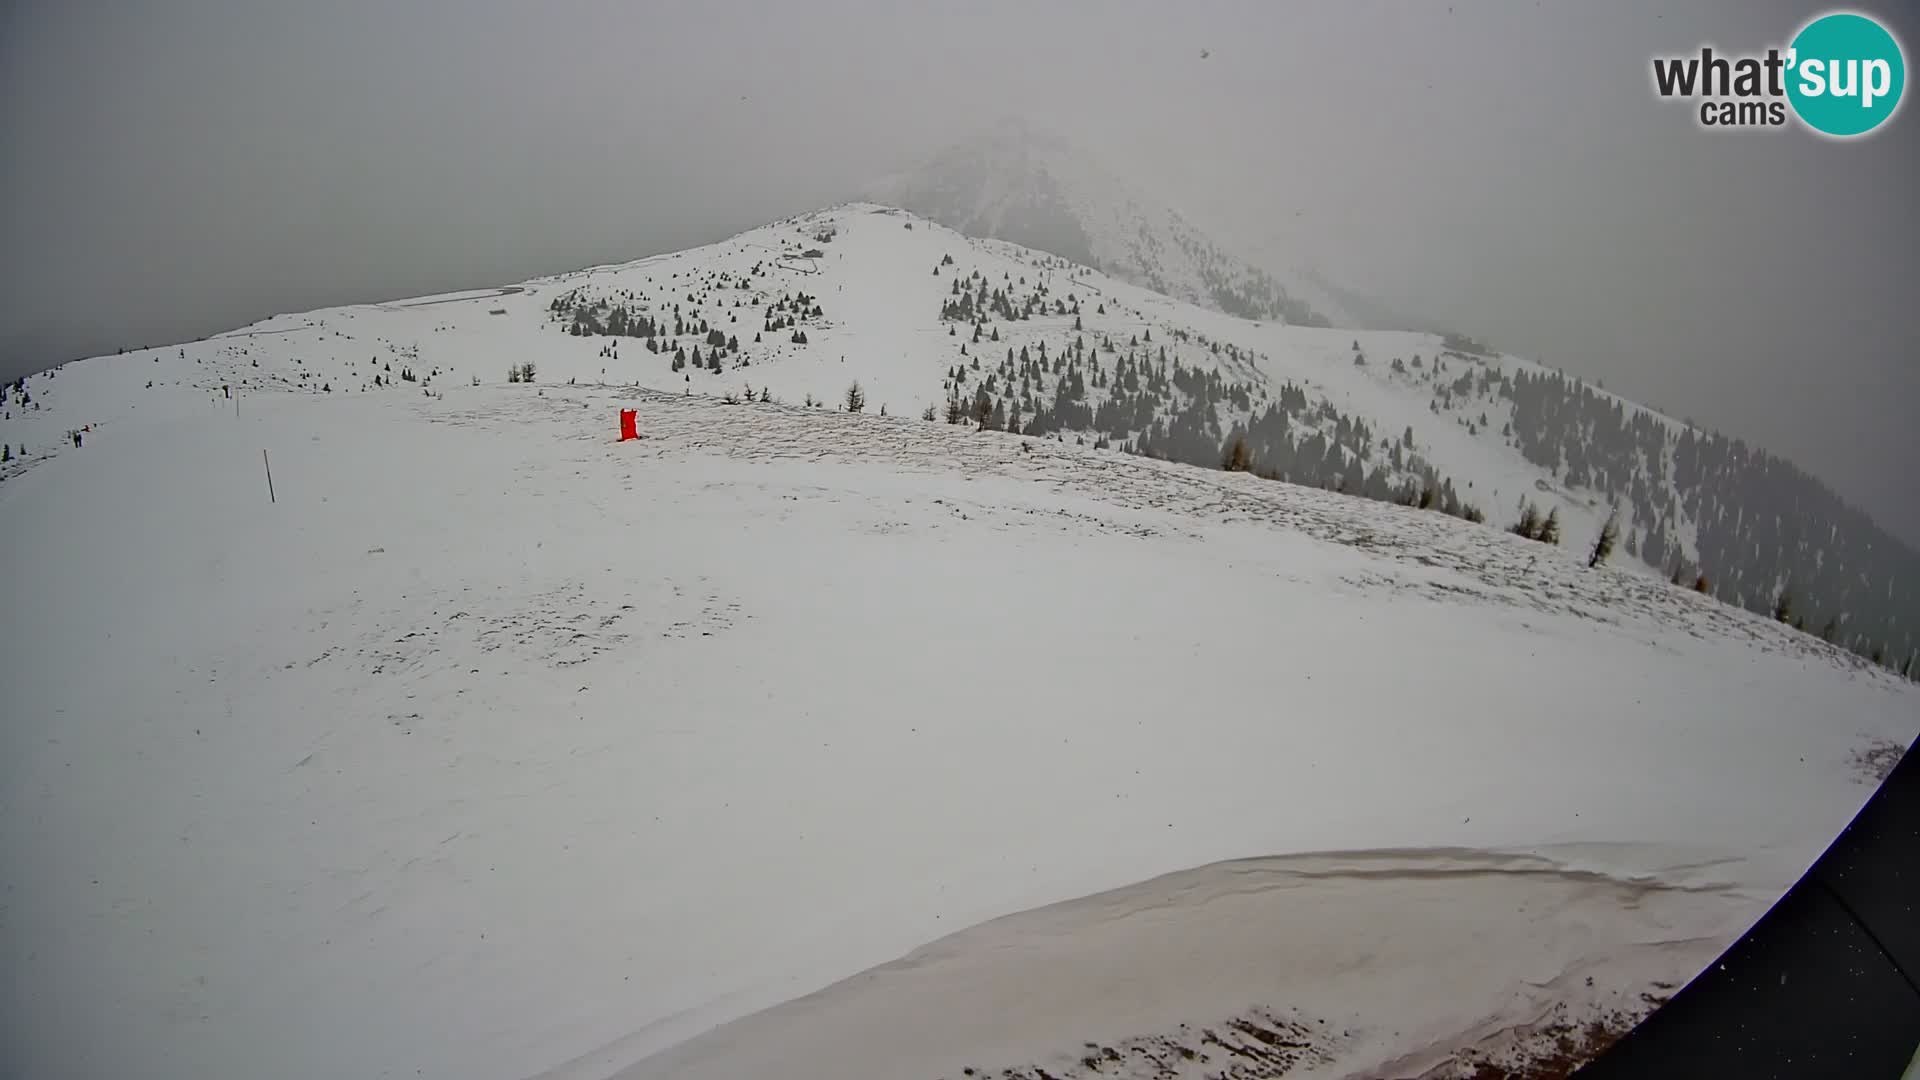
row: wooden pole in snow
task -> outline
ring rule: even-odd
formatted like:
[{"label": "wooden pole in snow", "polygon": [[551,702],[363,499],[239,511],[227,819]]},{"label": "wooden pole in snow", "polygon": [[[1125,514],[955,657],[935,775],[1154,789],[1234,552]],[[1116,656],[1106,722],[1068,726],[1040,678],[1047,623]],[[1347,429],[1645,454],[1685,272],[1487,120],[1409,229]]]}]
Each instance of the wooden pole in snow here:
[{"label": "wooden pole in snow", "polygon": [[265,468],[267,482],[269,487],[270,503],[277,503],[277,499],[275,496],[267,450],[263,448],[263,465]]}]

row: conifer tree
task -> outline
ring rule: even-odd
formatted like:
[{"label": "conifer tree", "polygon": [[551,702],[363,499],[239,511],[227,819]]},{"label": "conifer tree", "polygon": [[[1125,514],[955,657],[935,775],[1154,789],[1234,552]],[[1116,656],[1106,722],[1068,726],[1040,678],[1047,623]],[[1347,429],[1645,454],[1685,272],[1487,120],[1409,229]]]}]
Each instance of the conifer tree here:
[{"label": "conifer tree", "polygon": [[1618,536],[1617,514],[1610,514],[1595,542],[1589,558],[1588,567],[1593,568],[1606,561],[1612,552]]},{"label": "conifer tree", "polygon": [[1252,457],[1244,435],[1235,435],[1223,457],[1222,464],[1223,470],[1231,472],[1242,472],[1249,471],[1252,465]]},{"label": "conifer tree", "polygon": [[1536,507],[1529,501],[1523,501],[1519,520],[1509,529],[1514,534],[1529,539],[1538,539],[1541,527],[1541,520]]},{"label": "conifer tree", "polygon": [[1537,538],[1540,542],[1556,545],[1560,542],[1560,526],[1556,508],[1551,509],[1546,519],[1541,525],[1539,534]]}]

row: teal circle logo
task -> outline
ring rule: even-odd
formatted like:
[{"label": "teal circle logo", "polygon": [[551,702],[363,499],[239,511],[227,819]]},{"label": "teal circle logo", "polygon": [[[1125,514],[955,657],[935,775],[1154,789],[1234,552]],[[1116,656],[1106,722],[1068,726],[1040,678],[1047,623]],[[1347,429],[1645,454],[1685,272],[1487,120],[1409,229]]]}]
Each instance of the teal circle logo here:
[{"label": "teal circle logo", "polygon": [[1841,139],[1869,133],[1884,123],[1897,110],[1904,87],[1904,59],[1897,40],[1875,20],[1859,14],[1844,12],[1825,15],[1804,26],[1790,43],[1787,95],[1795,112],[1806,125],[1823,134]]}]

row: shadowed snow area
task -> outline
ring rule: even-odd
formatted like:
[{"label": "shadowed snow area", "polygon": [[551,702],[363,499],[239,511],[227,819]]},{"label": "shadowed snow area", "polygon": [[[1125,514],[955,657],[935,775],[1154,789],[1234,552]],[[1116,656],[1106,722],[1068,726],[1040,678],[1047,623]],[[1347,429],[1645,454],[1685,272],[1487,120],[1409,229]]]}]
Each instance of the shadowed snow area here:
[{"label": "shadowed snow area", "polygon": [[[1575,868],[1589,853],[1576,848],[1528,857],[1452,849],[1319,854],[1220,863],[976,926],[807,997],[727,1025],[620,1072],[621,1079],[760,1076],[849,1080],[905,1076],[1133,1077],[1413,1075],[1454,1064],[1456,1050],[1482,1047],[1561,1019],[1638,1013],[1671,988],[1674,967],[1710,963],[1723,936],[1737,934],[1765,905],[1673,852],[1651,847],[1604,851],[1609,861],[1642,863],[1648,874],[1620,877]],[[604,1074],[604,1064],[589,1058],[550,1077]]]},{"label": "shadowed snow area", "polygon": [[[903,419],[608,388],[494,385],[430,395],[253,395],[239,416],[204,401],[131,413],[0,486],[6,728],[0,751],[0,954],[8,958],[0,1071],[9,1075],[521,1078],[536,1075],[958,1075],[965,1066],[1012,1068],[1161,1041],[1240,1060],[1178,1024],[1283,1028],[1323,1076],[1385,1063],[1417,1073],[1424,1049],[1530,1022],[1553,1006],[1623,1008],[1686,978],[1813,860],[1870,793],[1854,766],[1861,747],[1914,736],[1920,692],[1811,638],[1684,591],[1435,514],[1081,447]],[[612,441],[620,406],[638,407],[642,441]]]}]

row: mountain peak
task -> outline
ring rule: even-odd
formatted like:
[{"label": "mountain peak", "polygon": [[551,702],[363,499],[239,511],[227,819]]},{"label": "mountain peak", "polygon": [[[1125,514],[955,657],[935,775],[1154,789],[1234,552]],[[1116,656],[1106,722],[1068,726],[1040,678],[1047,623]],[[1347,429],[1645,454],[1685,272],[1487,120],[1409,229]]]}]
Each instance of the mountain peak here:
[{"label": "mountain peak", "polygon": [[1306,278],[1285,281],[1208,238],[1172,208],[1136,190],[1099,159],[1064,136],[1036,127],[1021,118],[1010,118],[937,152],[919,167],[871,185],[868,198],[907,209],[970,236],[1004,240],[1060,256],[1161,293],[1241,317],[1312,326],[1353,325],[1353,321],[1327,291]]}]

